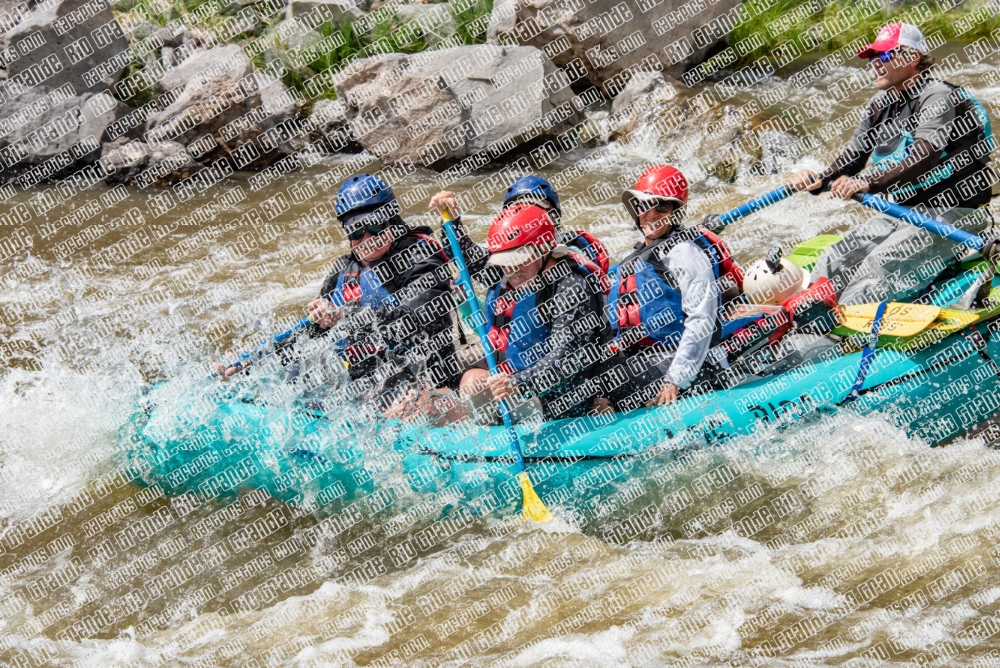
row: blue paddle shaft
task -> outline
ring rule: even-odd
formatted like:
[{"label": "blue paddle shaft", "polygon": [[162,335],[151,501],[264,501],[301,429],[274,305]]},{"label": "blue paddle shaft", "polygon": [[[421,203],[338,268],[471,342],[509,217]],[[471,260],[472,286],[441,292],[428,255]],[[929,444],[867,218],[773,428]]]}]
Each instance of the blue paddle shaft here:
[{"label": "blue paddle shaft", "polygon": [[[490,374],[495,375],[499,372],[495,354],[489,339],[487,320],[481,304],[473,289],[472,280],[467,268],[452,221],[445,219],[442,224],[449,242],[454,260],[459,271],[459,282],[462,287],[476,317],[476,330],[484,351]],[[505,427],[511,443],[511,450],[515,458],[518,472],[525,472],[525,465],[518,438],[509,409],[506,401],[500,401],[499,406]]]},{"label": "blue paddle shaft", "polygon": [[796,192],[794,188],[789,184],[781,187],[769,192],[727,212],[720,215],[719,220],[723,225],[727,225],[741,218],[748,216],[757,211],[787,198]]},{"label": "blue paddle shaft", "polygon": [[[305,317],[288,329],[275,335],[272,339],[273,343],[279,343],[287,339],[297,331],[306,327],[312,324],[309,318]],[[238,355],[237,359],[242,360],[249,358],[253,354],[259,351],[270,343],[268,341],[264,341],[253,350],[243,352]]]},{"label": "blue paddle shaft", "polygon": [[983,246],[983,241],[981,237],[964,231],[946,223],[931,218],[906,207],[890,202],[886,199],[865,193],[859,198],[857,194],[853,198],[865,206],[897,218],[939,236],[962,244],[974,250],[981,250]]}]

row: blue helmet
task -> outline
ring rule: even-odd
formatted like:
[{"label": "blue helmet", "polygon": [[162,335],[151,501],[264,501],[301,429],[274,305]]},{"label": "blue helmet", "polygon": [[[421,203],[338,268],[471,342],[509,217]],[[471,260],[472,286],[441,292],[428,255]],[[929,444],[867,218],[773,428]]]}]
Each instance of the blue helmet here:
[{"label": "blue helmet", "polygon": [[517,180],[507,189],[502,207],[506,208],[512,201],[522,196],[531,195],[549,200],[552,204],[555,210],[561,214],[560,203],[559,197],[548,181],[541,177],[533,175],[528,175]]},{"label": "blue helmet", "polygon": [[347,179],[339,188],[336,199],[335,210],[338,218],[343,221],[345,214],[362,209],[370,209],[395,202],[396,198],[390,186],[378,176],[367,174],[357,174]]}]

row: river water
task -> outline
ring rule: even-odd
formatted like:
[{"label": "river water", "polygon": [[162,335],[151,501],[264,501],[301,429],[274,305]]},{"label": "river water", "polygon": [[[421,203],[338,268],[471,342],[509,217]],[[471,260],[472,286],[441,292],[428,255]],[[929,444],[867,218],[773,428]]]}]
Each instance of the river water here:
[{"label": "river water", "polygon": [[[166,496],[133,480],[126,426],[142,389],[154,377],[195,383],[213,357],[247,347],[298,319],[346,242],[329,215],[338,174],[380,168],[362,156],[316,157],[304,168],[259,187],[261,178],[236,174],[166,211],[162,193],[96,188],[67,197],[55,186],[3,195],[6,220],[0,319],[4,361],[0,399],[0,657],[12,665],[153,666],[503,665],[510,666],[805,665],[1000,665],[1000,454],[986,446],[992,431],[933,449],[893,427],[887,417],[844,412],[721,445],[679,462],[668,477],[622,481],[619,497],[572,509],[555,506],[556,521],[542,526],[506,516],[475,519],[416,555],[399,557],[401,540],[438,517],[455,500],[433,495],[406,497],[392,523],[367,518],[334,537],[316,531],[319,515],[248,490],[232,500]],[[724,183],[699,175],[696,145],[615,144],[577,150],[542,170],[550,179],[586,167],[559,188],[564,199],[575,199],[571,224],[593,230],[620,258],[637,239],[618,205],[619,177],[668,158],[690,174],[693,217],[725,209],[786,181],[792,168],[824,166],[851,132],[828,125],[868,99],[870,87],[832,101],[799,129],[817,143],[776,173]],[[789,246],[814,234],[842,230],[859,216],[853,205],[801,194],[733,226],[725,234],[741,262],[759,257],[768,244]],[[775,100],[772,113],[826,92],[856,68],[838,64],[804,89],[774,76],[736,98]],[[944,46],[961,67],[949,80],[974,86],[984,101],[1000,100],[992,71],[1000,62],[969,63],[960,47]],[[439,183],[435,174],[416,171],[394,187],[409,216],[421,214]],[[466,220],[474,236],[482,239],[508,175],[492,172],[496,183],[487,200],[465,199]],[[687,485],[695,502],[633,532],[620,531],[624,519],[647,516],[667,495]],[[734,522],[768,507],[776,520],[748,539],[733,530]],[[448,188],[464,194],[489,185],[488,172],[456,180]]]}]

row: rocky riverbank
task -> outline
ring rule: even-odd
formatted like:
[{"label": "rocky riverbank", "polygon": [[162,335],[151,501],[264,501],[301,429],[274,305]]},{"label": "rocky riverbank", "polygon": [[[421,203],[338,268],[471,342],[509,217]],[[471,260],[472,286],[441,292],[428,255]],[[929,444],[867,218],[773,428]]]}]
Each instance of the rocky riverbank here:
[{"label": "rocky riverbank", "polygon": [[795,122],[776,123],[764,113],[735,106],[730,97],[777,72],[779,52],[735,71],[728,69],[759,46],[750,36],[731,44],[730,36],[775,11],[773,2],[646,0],[546,0],[532,3],[498,0],[489,14],[471,0],[414,5],[394,0],[379,5],[353,4],[352,0],[239,0],[230,4],[212,0],[191,8],[144,0],[124,0],[113,8],[98,0],[47,0],[10,7],[1,17],[5,78],[0,85],[0,180],[27,187],[43,182],[68,181],[82,188],[98,181],[137,187],[205,188],[234,170],[290,169],[317,153],[367,151],[387,166],[387,178],[419,168],[468,170],[514,162],[538,169],[584,142],[649,140],[672,151],[697,151],[708,174],[730,181],[741,169],[775,169],[775,156],[795,153]]}]

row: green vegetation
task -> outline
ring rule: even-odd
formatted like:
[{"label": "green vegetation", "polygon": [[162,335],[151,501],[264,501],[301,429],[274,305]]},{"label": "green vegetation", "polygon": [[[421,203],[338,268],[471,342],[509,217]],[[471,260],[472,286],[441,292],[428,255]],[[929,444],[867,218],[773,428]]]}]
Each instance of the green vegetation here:
[{"label": "green vegetation", "polygon": [[[284,0],[264,0],[243,7],[225,0],[183,0],[177,4],[163,0],[122,0],[114,5],[115,15],[128,33],[133,45],[137,46],[157,27],[192,29],[214,36],[219,43],[237,43],[244,47],[257,68],[280,76],[285,84],[308,100],[325,97],[336,98],[335,92],[323,86],[317,87],[319,73],[337,70],[351,60],[386,52],[414,53],[440,47],[485,43],[486,25],[492,10],[492,0],[453,0],[448,6],[449,21],[432,22],[416,20],[404,20],[396,13],[382,9],[376,23],[345,21],[340,23],[326,22],[295,39],[302,44],[289,45],[292,32],[284,22]],[[150,100],[155,94],[150,88],[119,97],[130,106],[138,106]],[[129,65],[126,76],[135,75],[148,65],[141,58]],[[138,30],[129,29],[141,23],[147,24]],[[160,59],[158,51],[151,56]]]},{"label": "green vegetation", "polygon": [[827,52],[836,50],[859,40],[872,41],[885,23],[902,20],[917,25],[929,38],[958,39],[971,42],[991,34],[1000,27],[1000,17],[986,8],[991,0],[967,0],[944,12],[939,11],[939,2],[905,3],[886,11],[881,0],[836,0],[827,3],[822,0],[779,0],[763,12],[756,12],[755,7],[767,4],[761,0],[743,0],[743,13],[753,15],[730,33],[730,42],[741,64],[747,64],[766,54],[790,57],[796,52],[818,51]]},{"label": "green vegetation", "polygon": [[[441,35],[443,26],[425,31],[420,21],[405,21],[396,14],[390,15],[376,23],[369,31],[356,30],[355,23],[323,24],[316,31],[323,37],[313,49],[298,51],[308,56],[302,58],[281,58],[288,71],[282,77],[288,87],[301,92],[308,98],[316,94],[305,83],[323,71],[335,71],[351,60],[386,52],[407,53],[423,52],[431,48],[484,43],[486,34],[485,26],[492,11],[492,0],[456,0],[457,8],[449,3],[449,11],[454,24],[454,33]],[[331,89],[322,92],[319,97],[336,98],[335,92]],[[276,43],[280,52],[288,44]],[[331,40],[326,38],[335,35],[339,36]]]}]

